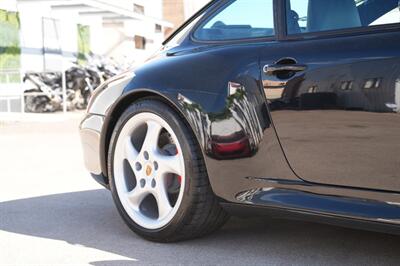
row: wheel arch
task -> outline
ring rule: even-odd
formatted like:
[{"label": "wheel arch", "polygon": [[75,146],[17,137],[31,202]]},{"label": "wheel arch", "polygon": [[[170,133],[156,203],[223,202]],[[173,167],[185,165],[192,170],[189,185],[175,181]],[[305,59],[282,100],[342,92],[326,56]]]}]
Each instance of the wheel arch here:
[{"label": "wheel arch", "polygon": [[130,105],[140,100],[145,99],[149,99],[153,98],[166,104],[174,110],[177,114],[181,116],[183,120],[195,136],[197,141],[204,156],[204,152],[199,142],[198,136],[191,125],[181,109],[168,95],[161,92],[149,89],[136,89],[123,95],[112,105],[105,118],[102,130],[103,134],[101,134],[100,143],[100,155],[101,169],[103,174],[107,179],[108,183],[107,157],[109,151],[109,147],[113,131],[117,122],[119,118],[126,109]]}]

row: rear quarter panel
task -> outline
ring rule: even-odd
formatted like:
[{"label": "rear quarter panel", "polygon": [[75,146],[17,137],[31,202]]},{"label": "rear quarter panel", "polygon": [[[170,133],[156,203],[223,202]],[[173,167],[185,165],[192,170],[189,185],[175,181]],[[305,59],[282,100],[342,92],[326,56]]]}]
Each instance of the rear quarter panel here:
[{"label": "rear quarter panel", "polygon": [[237,197],[241,192],[262,186],[262,181],[256,179],[265,177],[275,179],[298,180],[287,164],[269,117],[263,92],[260,86],[260,69],[258,57],[258,51],[262,44],[257,43],[250,45],[238,44],[234,45],[214,46],[207,45],[180,51],[173,54],[164,53],[135,71],[136,76],[124,91],[124,95],[146,91],[154,92],[170,103],[182,116],[188,123],[196,137],[202,150],[213,190],[219,197],[232,202],[238,202]]}]

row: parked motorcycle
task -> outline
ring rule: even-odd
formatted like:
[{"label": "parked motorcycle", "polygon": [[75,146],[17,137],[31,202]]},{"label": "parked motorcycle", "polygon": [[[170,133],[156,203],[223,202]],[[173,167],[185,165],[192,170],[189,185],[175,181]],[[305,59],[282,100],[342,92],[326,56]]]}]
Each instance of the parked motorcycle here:
[{"label": "parked motorcycle", "polygon": [[[112,68],[101,62],[93,61],[84,67],[75,64],[67,70],[65,74],[66,82],[66,98],[67,110],[85,109],[93,92],[102,82],[115,75],[119,72],[117,67]],[[24,75],[25,97],[25,108],[26,112],[32,112],[36,113],[51,112],[62,110],[63,106],[62,74],[58,72],[29,72]]]},{"label": "parked motorcycle", "polygon": [[23,80],[25,87],[30,89],[25,89],[25,111],[28,112],[38,113],[49,112],[54,112],[60,109],[62,102],[62,97],[61,74],[59,73],[44,72],[42,73],[26,73]]}]

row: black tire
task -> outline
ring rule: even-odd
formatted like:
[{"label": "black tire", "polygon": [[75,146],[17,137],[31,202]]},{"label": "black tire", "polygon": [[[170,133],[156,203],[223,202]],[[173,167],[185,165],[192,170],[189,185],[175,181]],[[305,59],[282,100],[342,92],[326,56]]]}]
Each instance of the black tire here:
[{"label": "black tire", "polygon": [[[222,209],[217,198],[212,191],[202,154],[199,146],[193,134],[182,118],[169,106],[155,99],[151,98],[141,100],[129,106],[119,119],[115,127],[111,138],[108,156],[108,172],[110,180],[110,187],[115,204],[121,216],[130,229],[142,237],[151,241],[162,242],[173,242],[197,238],[213,232],[220,228],[229,218],[228,214]],[[157,115],[164,119],[173,129],[180,143],[183,153],[186,174],[185,177],[185,189],[181,203],[175,217],[165,226],[159,229],[151,230],[141,227],[132,220],[124,209],[118,196],[113,175],[113,156],[117,140],[120,132],[126,122],[135,115],[144,112],[149,112]]]},{"label": "black tire", "polygon": [[32,113],[42,113],[49,112],[47,109],[47,105],[49,104],[50,100],[45,96],[25,96],[25,112]]}]

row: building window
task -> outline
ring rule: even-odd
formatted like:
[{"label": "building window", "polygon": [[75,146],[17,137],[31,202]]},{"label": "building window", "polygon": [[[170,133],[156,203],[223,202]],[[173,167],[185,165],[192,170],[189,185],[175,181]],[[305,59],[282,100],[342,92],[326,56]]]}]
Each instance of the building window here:
[{"label": "building window", "polygon": [[157,33],[161,33],[162,31],[162,26],[158,24],[155,24],[155,32]]},{"label": "building window", "polygon": [[144,15],[145,11],[144,6],[136,4],[134,4],[134,12],[138,14]]},{"label": "building window", "polygon": [[135,48],[138,49],[144,50],[146,47],[146,38],[141,36],[135,36],[134,40],[135,42]]}]

